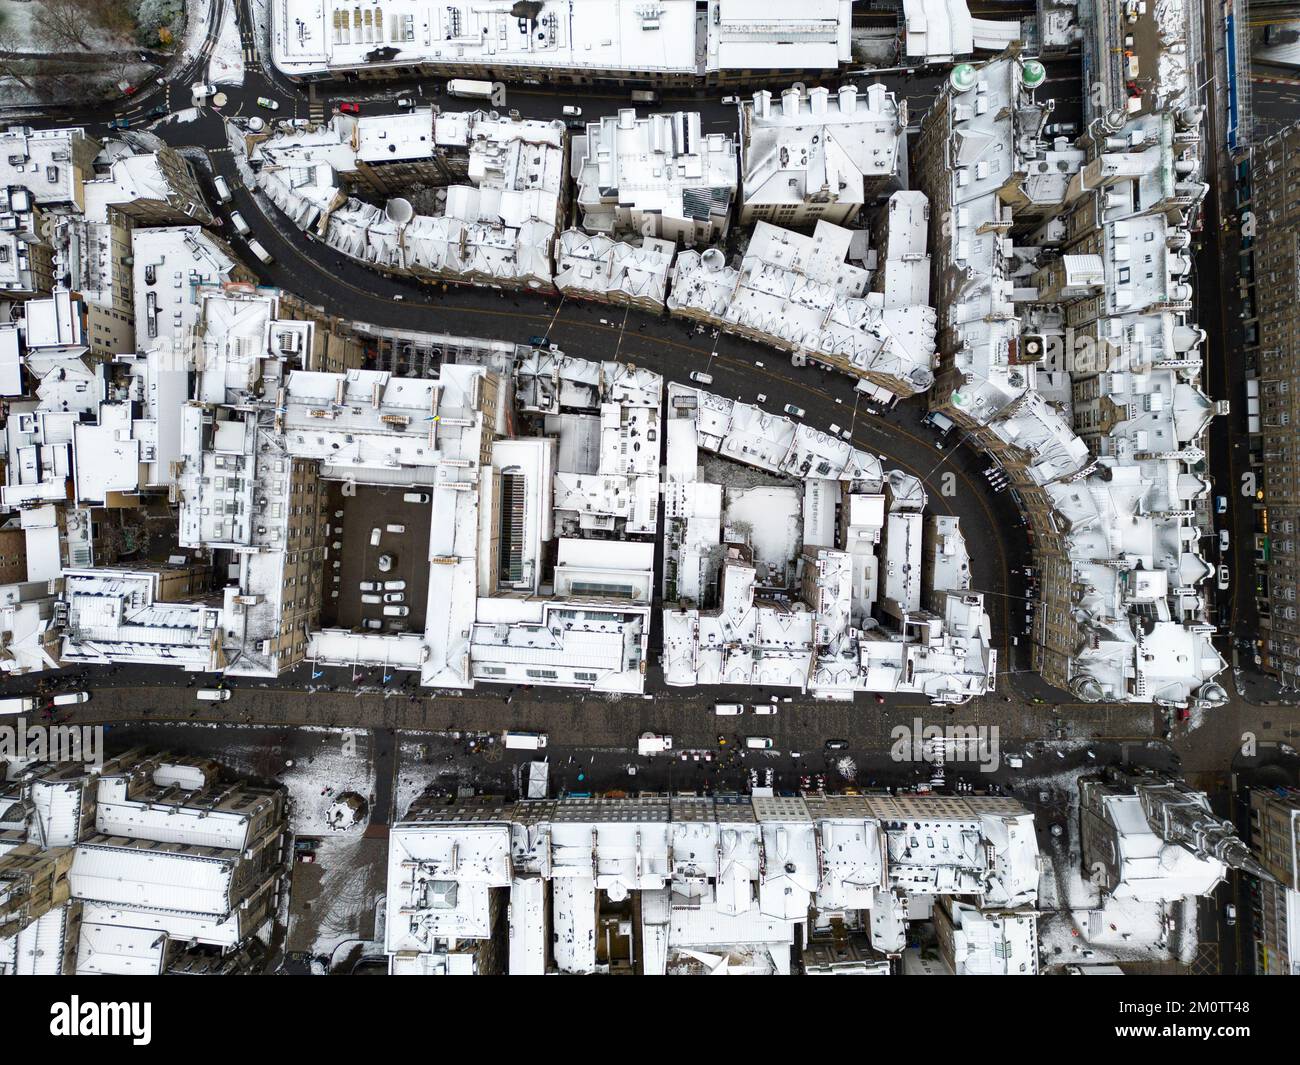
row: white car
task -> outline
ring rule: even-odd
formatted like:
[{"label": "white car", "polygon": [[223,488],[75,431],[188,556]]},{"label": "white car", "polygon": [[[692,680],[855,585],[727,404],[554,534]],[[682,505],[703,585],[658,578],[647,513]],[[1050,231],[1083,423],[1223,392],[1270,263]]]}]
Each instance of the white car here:
[{"label": "white car", "polygon": [[829,430],[830,434],[838,436],[842,431],[841,427],[834,423],[830,423]]},{"label": "white car", "polygon": [[692,381],[704,385],[712,385],[713,379],[711,375],[700,371],[692,371],[689,376]]},{"label": "white car", "polygon": [[401,605],[387,605],[383,607],[383,615],[386,617],[405,617],[409,615],[410,611],[409,607]]},{"label": "white car", "polygon": [[1230,539],[1228,529],[1220,529],[1218,534],[1219,550],[1221,554],[1228,554],[1230,546]]},{"label": "white car", "polygon": [[741,98],[737,95],[729,95],[723,97],[721,101],[722,105],[727,106],[739,105]]},{"label": "white car", "polygon": [[762,736],[751,736],[745,738],[745,744],[746,748],[751,749],[767,750],[773,748],[773,741],[770,737]]},{"label": "white car", "polygon": [[718,716],[737,716],[742,714],[744,709],[743,704],[735,703],[720,703],[714,705],[714,713]]},{"label": "white car", "polygon": [[380,582],[370,581],[365,582],[360,582],[359,587],[362,592],[379,592],[382,590],[382,586]]},{"label": "white car", "polygon": [[385,592],[404,591],[406,587],[406,580],[392,580],[383,583],[383,588]]},{"label": "white car", "polygon": [[231,221],[239,235],[246,235],[250,233],[250,228],[245,220],[239,211],[232,211],[231,216]]},{"label": "white car", "polygon": [[786,404],[783,408],[784,413],[792,417],[803,418],[805,415],[805,410],[802,408],[792,404]]},{"label": "white car", "polygon": [[232,692],[228,689],[198,689],[195,696],[201,701],[215,701],[222,702],[227,701],[231,698]]},{"label": "white car", "polygon": [[777,706],[773,704],[757,704],[753,706],[753,713],[757,715],[775,715],[777,712]]},{"label": "white car", "polygon": [[380,605],[383,601],[382,595],[377,594],[364,594],[360,597],[363,604],[374,605]]},{"label": "white car", "polygon": [[362,622],[362,627],[369,630],[382,630],[383,626],[383,622],[378,619],[364,619]]},{"label": "white car", "polygon": [[400,603],[404,602],[404,592],[399,591],[395,592],[389,592],[384,594],[383,599],[384,603]]},{"label": "white car", "polygon": [[577,106],[569,105],[562,106],[562,114],[567,117],[580,117],[582,114],[582,108]]},{"label": "white car", "polygon": [[1230,583],[1230,572],[1228,566],[1222,564],[1218,566],[1217,575],[1217,586],[1219,590],[1228,590]]},{"label": "white car", "polygon": [[80,691],[55,695],[52,699],[52,705],[57,706],[73,705],[88,702],[91,696],[89,692]]}]

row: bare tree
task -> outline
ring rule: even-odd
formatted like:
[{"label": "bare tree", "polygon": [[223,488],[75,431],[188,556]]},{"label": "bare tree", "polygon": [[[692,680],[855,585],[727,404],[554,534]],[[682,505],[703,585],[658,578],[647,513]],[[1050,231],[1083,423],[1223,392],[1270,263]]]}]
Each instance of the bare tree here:
[{"label": "bare tree", "polygon": [[34,91],[34,84],[27,78],[34,74],[32,61],[17,54],[22,50],[15,46],[20,43],[10,29],[0,29],[0,77],[11,77],[30,91]]},{"label": "bare tree", "polygon": [[63,47],[77,45],[85,49],[91,48],[83,33],[93,14],[94,4],[88,0],[40,0],[39,8],[33,12],[33,23],[43,30],[50,44]]}]

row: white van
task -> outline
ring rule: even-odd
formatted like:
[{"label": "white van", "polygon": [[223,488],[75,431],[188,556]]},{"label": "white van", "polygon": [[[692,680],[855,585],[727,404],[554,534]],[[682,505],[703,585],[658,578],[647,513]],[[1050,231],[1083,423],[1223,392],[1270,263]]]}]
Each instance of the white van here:
[{"label": "white van", "polygon": [[37,710],[39,706],[38,700],[34,697],[28,696],[20,696],[0,699],[0,715],[15,714],[21,714]]},{"label": "white van", "polygon": [[198,689],[196,693],[197,698],[201,701],[208,701],[223,702],[229,700],[232,694],[231,690],[227,689]]},{"label": "white van", "polygon": [[666,752],[672,749],[672,737],[668,735],[660,735],[648,732],[641,735],[638,739],[638,753],[643,756]]},{"label": "white van", "polygon": [[504,735],[504,746],[508,749],[538,750],[547,747],[547,735],[542,733],[507,731]]},{"label": "white van", "polygon": [[405,530],[405,526],[402,524],[388,524],[386,527],[386,531],[391,534],[398,535],[404,534]]},{"label": "white van", "polygon": [[249,226],[239,211],[231,211],[231,221],[238,233],[245,236],[249,234],[251,230]]},{"label": "white van", "polygon": [[400,605],[385,605],[382,612],[385,617],[405,617],[409,615],[410,611],[409,607]]},{"label": "white van", "polygon": [[216,176],[214,179],[214,185],[219,199],[222,204],[231,202],[231,193],[228,185],[223,176]]},{"label": "white van", "polygon": [[773,741],[770,737],[758,736],[751,736],[745,738],[745,746],[749,749],[767,750],[773,748]]},{"label": "white van", "polygon": [[431,497],[429,493],[419,492],[408,492],[403,495],[403,501],[407,503],[426,504],[430,502]]},{"label": "white van", "polygon": [[74,705],[88,702],[91,696],[89,692],[82,691],[56,694],[51,701],[54,706]]},{"label": "white van", "polygon": [[264,263],[269,263],[273,262],[273,258],[260,242],[255,239],[250,238],[247,242],[250,250]]},{"label": "white van", "polygon": [[742,714],[744,709],[743,704],[735,703],[721,703],[714,706],[715,715],[720,716],[737,716]]}]

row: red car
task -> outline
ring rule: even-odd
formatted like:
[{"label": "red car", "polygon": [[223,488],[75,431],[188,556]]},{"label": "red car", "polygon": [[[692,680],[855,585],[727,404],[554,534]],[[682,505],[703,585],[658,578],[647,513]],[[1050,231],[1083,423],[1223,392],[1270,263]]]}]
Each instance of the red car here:
[{"label": "red car", "polygon": [[339,106],[339,110],[344,113],[351,114],[360,114],[360,105],[354,102],[342,102]]}]

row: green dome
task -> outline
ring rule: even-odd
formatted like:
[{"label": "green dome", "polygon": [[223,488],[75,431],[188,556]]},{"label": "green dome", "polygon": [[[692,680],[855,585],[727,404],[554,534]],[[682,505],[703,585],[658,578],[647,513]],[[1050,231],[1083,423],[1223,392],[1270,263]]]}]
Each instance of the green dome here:
[{"label": "green dome", "polygon": [[1025,86],[1031,88],[1037,87],[1046,80],[1046,72],[1042,63],[1036,60],[1026,60],[1022,66],[1022,79]]},{"label": "green dome", "polygon": [[954,90],[958,92],[964,92],[970,89],[975,83],[976,78],[974,66],[967,63],[955,65],[950,74],[950,82]]}]

